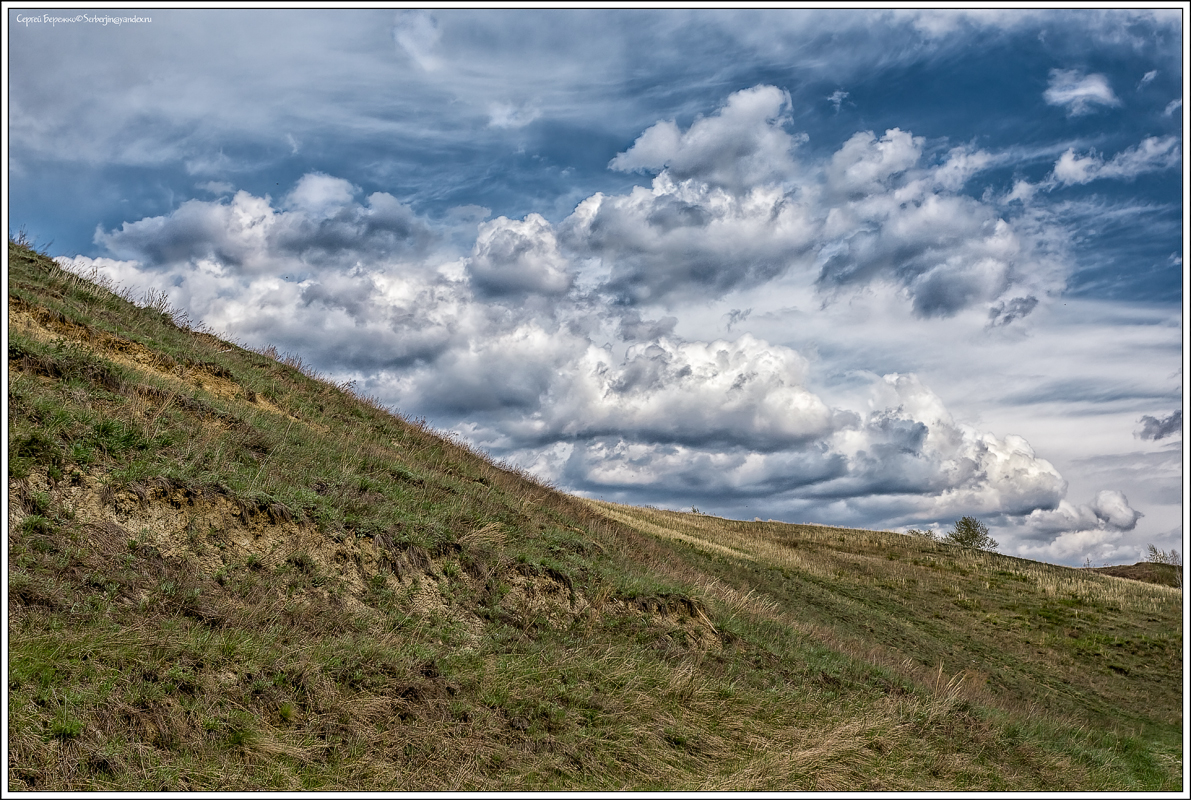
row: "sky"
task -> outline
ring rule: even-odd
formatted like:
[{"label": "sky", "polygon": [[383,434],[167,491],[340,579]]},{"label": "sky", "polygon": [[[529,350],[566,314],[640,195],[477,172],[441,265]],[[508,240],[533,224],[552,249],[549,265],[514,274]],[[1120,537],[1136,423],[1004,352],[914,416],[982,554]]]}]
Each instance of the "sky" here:
[{"label": "sky", "polygon": [[53,12],[7,7],[8,220],[73,269],[97,272],[129,288],[165,291],[176,308],[242,345],[296,354],[321,373],[579,495],[736,517],[944,533],[965,514],[984,520],[1004,553],[1068,565],[1134,563],[1150,544],[1183,551],[1184,273],[1184,19],[1179,7],[1146,10],[478,9],[156,9]]}]

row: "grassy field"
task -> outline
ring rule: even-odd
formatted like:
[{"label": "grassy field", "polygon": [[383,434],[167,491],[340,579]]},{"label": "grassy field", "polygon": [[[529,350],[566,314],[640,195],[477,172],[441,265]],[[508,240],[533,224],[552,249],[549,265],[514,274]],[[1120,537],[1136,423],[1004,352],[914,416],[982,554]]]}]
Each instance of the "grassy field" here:
[{"label": "grassy field", "polygon": [[1182,790],[1182,594],[1172,587],[964,549],[894,533],[754,522],[601,503],[565,495],[315,374],[295,356],[247,350],[195,328],[159,296],[141,296],[71,274],[22,244],[9,243],[8,786],[9,790],[695,790]]}]

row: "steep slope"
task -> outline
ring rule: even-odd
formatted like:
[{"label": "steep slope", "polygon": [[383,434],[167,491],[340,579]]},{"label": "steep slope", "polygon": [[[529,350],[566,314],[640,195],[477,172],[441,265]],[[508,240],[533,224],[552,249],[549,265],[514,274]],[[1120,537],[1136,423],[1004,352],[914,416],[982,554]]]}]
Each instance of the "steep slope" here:
[{"label": "steep slope", "polygon": [[731,521],[584,501],[562,494],[312,373],[296,358],[253,352],[196,329],[158,297],[140,298],[71,274],[22,244],[9,244],[8,443],[9,788],[15,790],[358,789],[1178,789],[1181,785],[1181,596],[1176,590],[947,547],[886,533]]}]

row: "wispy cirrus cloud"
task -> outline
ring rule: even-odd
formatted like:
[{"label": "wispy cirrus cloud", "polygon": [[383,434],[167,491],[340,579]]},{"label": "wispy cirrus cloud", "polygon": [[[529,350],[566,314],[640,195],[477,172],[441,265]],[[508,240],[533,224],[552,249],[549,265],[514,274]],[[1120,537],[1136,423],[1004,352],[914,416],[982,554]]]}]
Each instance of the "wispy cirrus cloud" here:
[{"label": "wispy cirrus cloud", "polygon": [[1148,137],[1137,145],[1120,152],[1107,162],[1094,151],[1085,156],[1076,155],[1073,147],[1069,149],[1054,163],[1053,178],[1062,185],[1074,185],[1087,183],[1099,179],[1119,179],[1128,180],[1145,173],[1173,168],[1181,162],[1181,142],[1176,136],[1163,137]]},{"label": "wispy cirrus cloud", "polygon": [[425,11],[404,11],[399,13],[392,29],[393,39],[400,49],[406,54],[424,71],[434,71],[440,67],[441,61],[436,51],[441,35],[438,22],[433,15]]},{"label": "wispy cirrus cloud", "polygon": [[529,104],[495,103],[489,107],[489,126],[496,128],[511,129],[522,128],[540,117],[542,113],[541,109]]},{"label": "wispy cirrus cloud", "polygon": [[1099,107],[1116,107],[1122,104],[1113,91],[1106,76],[1098,73],[1086,75],[1078,70],[1052,69],[1050,75],[1049,85],[1043,96],[1048,104],[1065,107],[1071,116],[1080,116],[1094,112]]}]

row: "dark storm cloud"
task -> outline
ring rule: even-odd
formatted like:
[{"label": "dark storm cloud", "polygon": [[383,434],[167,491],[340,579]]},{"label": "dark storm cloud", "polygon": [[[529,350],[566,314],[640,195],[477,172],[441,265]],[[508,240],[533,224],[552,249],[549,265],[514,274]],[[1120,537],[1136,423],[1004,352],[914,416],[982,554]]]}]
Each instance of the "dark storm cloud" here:
[{"label": "dark storm cloud", "polygon": [[[914,312],[923,317],[931,317],[952,314],[982,299],[1000,294],[1008,282],[1007,276],[1000,274],[989,275],[978,268],[967,271],[950,270],[945,268],[934,268],[912,282]],[[993,270],[997,269],[1000,265],[993,265]]]},{"label": "dark storm cloud", "polygon": [[189,200],[171,214],[123,224],[117,231],[96,231],[96,241],[117,257],[134,258],[156,270],[208,259],[234,271],[265,271],[285,264],[291,273],[342,265],[422,255],[438,237],[426,224],[389,194],[373,193],[363,205],[353,201],[354,187],[345,181],[316,173],[303,177],[289,198],[288,209],[278,211],[266,200],[241,191],[229,200],[207,201]]},{"label": "dark storm cloud", "polygon": [[752,308],[746,309],[733,309],[725,315],[726,327],[730,332],[733,326],[745,322],[752,313]]},{"label": "dark storm cloud", "polygon": [[300,295],[302,304],[308,308],[312,304],[318,304],[329,310],[337,309],[346,312],[348,316],[355,318],[365,318],[375,295],[374,287],[364,282],[351,282],[344,285],[337,286],[327,283],[311,283],[303,288]]},{"label": "dark storm cloud", "polygon": [[647,224],[663,233],[668,233],[678,228],[704,227],[711,219],[710,215],[698,206],[694,204],[671,198],[666,198],[655,205],[646,218]]},{"label": "dark storm cloud", "polygon": [[1157,418],[1146,414],[1139,420],[1142,424],[1141,430],[1135,434],[1138,438],[1155,441],[1181,433],[1182,429],[1182,410],[1176,410],[1164,418]]},{"label": "dark storm cloud", "polygon": [[229,218],[224,205],[189,199],[168,217],[147,218],[136,222],[126,222],[116,231],[106,232],[98,229],[95,235],[96,241],[117,257],[136,259],[151,268],[161,268],[198,259],[208,259],[224,263],[234,268],[241,268],[254,251],[234,236],[229,234]]},{"label": "dark storm cloud", "polygon": [[280,252],[294,255],[309,265],[324,265],[352,260],[365,252],[370,259],[389,259],[422,255],[439,237],[407,207],[386,193],[373,193],[363,205],[349,202],[316,216],[296,215],[287,219],[287,223],[276,232],[277,246]]},{"label": "dark storm cloud", "polygon": [[769,497],[815,485],[838,477],[846,472],[847,464],[843,456],[814,447],[804,451],[774,454],[762,475],[749,471],[749,462],[756,459],[748,450],[733,448],[722,450],[694,450],[677,444],[665,444],[644,448],[613,436],[592,438],[575,447],[562,469],[561,475],[569,482],[588,491],[604,495],[622,492],[638,493],[645,488],[660,502],[690,502],[690,498],[701,498],[705,504],[751,498]]},{"label": "dark storm cloud", "polygon": [[458,414],[469,418],[484,412],[495,412],[498,418],[537,411],[541,408],[544,397],[556,381],[556,365],[547,360],[527,360],[524,352],[513,348],[481,353],[460,348],[446,354],[435,363],[435,374],[420,382],[418,403],[420,407],[433,410],[437,414]]},{"label": "dark storm cloud", "polygon": [[667,316],[660,319],[643,319],[638,311],[631,309],[626,309],[620,319],[618,333],[621,339],[629,341],[645,341],[657,339],[671,334],[678,321],[677,317]]},{"label": "dark storm cloud", "polygon": [[1037,305],[1038,299],[1033,296],[1011,298],[1007,301],[1002,301],[991,307],[989,311],[989,326],[1007,326],[1015,320],[1024,318],[1029,315]]}]

